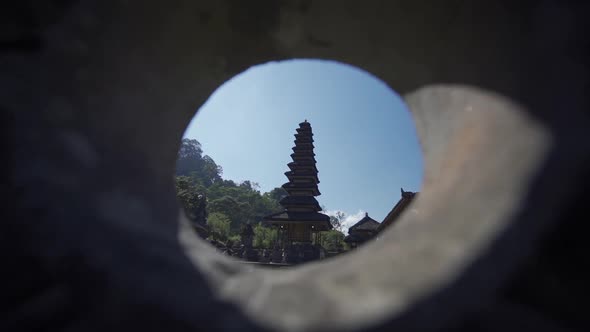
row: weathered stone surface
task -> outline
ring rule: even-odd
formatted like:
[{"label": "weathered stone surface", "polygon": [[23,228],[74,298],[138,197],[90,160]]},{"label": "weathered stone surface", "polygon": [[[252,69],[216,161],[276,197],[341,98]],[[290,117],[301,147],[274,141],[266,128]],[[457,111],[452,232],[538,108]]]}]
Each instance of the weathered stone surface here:
[{"label": "weathered stone surface", "polygon": [[[205,328],[255,330],[351,330],[504,329],[503,322],[510,321],[511,326],[588,327],[588,318],[580,311],[587,275],[575,268],[588,248],[575,214],[583,208],[590,156],[587,110],[587,51],[580,46],[587,23],[584,4],[525,1],[288,1],[172,1],[80,1],[39,3],[28,1],[2,11],[0,105],[12,172],[8,173],[2,248],[4,264],[1,331],[29,328],[85,330],[131,329],[188,331]],[[171,177],[180,135],[195,111],[218,86],[251,65],[290,58],[318,58],[348,63],[369,71],[405,97],[414,116],[426,163],[424,187],[410,210],[393,229],[355,253],[293,269],[261,270],[240,265],[209,247],[179,220]]]}]

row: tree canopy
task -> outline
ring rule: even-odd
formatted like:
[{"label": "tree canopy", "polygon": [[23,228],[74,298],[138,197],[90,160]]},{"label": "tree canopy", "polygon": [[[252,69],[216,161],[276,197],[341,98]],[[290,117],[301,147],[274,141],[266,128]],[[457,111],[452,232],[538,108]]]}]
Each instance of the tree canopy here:
[{"label": "tree canopy", "polygon": [[242,226],[248,223],[255,225],[255,235],[254,242],[264,246],[269,246],[274,235],[271,229],[258,224],[263,217],[281,210],[279,200],[288,194],[285,190],[278,187],[266,193],[261,193],[258,183],[247,180],[240,183],[222,178],[222,167],[216,164],[212,157],[203,154],[202,146],[197,140],[184,138],[181,143],[176,166],[176,188],[179,201],[185,210],[188,218],[193,222],[209,225],[211,237],[220,241],[237,238]]},{"label": "tree canopy", "polygon": [[203,151],[201,145],[197,140],[184,138],[179,149],[177,162],[176,165],[176,176],[190,176],[194,183],[207,187],[222,180],[222,170],[221,166],[217,165],[211,157],[207,155],[203,155]]},{"label": "tree canopy", "polygon": [[227,241],[230,235],[230,225],[231,221],[224,213],[214,212],[209,215],[207,222],[210,228],[210,235],[213,239],[224,242]]},{"label": "tree canopy", "polygon": [[328,251],[342,251],[345,246],[344,237],[345,237],[343,233],[337,230],[330,230],[322,234],[322,246]]}]

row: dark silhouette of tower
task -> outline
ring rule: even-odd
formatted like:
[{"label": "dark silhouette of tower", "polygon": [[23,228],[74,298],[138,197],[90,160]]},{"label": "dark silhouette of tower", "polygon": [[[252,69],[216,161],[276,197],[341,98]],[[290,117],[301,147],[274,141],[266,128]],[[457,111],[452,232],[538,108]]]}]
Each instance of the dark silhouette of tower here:
[{"label": "dark silhouette of tower", "polygon": [[296,130],[293,152],[291,156],[293,161],[288,164],[290,170],[285,173],[289,181],[282,186],[289,194],[281,200],[280,204],[285,210],[265,217],[262,222],[279,227],[283,247],[298,243],[319,243],[319,232],[332,229],[329,216],[318,212],[322,210],[315,196],[321,195],[318,188],[319,180],[315,157],[311,124],[305,120]]}]

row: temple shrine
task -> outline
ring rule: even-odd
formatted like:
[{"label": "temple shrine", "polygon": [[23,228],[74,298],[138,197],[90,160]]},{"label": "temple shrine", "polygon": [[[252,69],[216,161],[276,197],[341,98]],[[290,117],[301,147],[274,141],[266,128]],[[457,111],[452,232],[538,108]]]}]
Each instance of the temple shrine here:
[{"label": "temple shrine", "polygon": [[321,208],[315,197],[321,195],[318,188],[319,180],[315,157],[311,124],[305,120],[296,130],[293,152],[291,156],[293,161],[288,164],[289,170],[285,174],[289,181],[282,186],[288,194],[279,203],[285,210],[270,215],[263,218],[263,223],[278,228],[279,237],[277,247],[284,251],[284,262],[291,264],[304,262],[322,258],[321,237],[321,232],[332,229],[329,216],[321,213]]},{"label": "temple shrine", "polygon": [[377,232],[378,227],[381,225],[379,222],[373,219],[366,213],[364,217],[359,221],[348,229],[348,236],[344,237],[344,242],[348,243],[351,248],[355,248],[373,238]]},{"label": "temple shrine", "polygon": [[401,199],[399,200],[381,223],[369,217],[368,213],[365,214],[365,217],[349,228],[348,235],[344,238],[344,242],[348,243],[351,249],[357,248],[359,246],[376,237],[388,227],[391,227],[399,218],[403,212],[411,203],[418,193],[417,192],[405,191],[401,187]]}]

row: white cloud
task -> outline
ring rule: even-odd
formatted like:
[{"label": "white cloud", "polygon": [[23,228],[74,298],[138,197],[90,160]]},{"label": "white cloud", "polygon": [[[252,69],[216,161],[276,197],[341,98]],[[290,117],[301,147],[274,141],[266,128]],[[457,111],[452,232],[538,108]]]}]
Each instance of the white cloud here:
[{"label": "white cloud", "polygon": [[342,230],[345,235],[348,235],[348,228],[350,227],[362,219],[365,215],[365,211],[361,210],[358,210],[358,212],[354,214],[350,214],[345,211],[339,210],[326,210],[328,211],[323,211],[323,213],[330,216],[334,216],[339,212],[344,213],[344,219],[342,222]]}]

